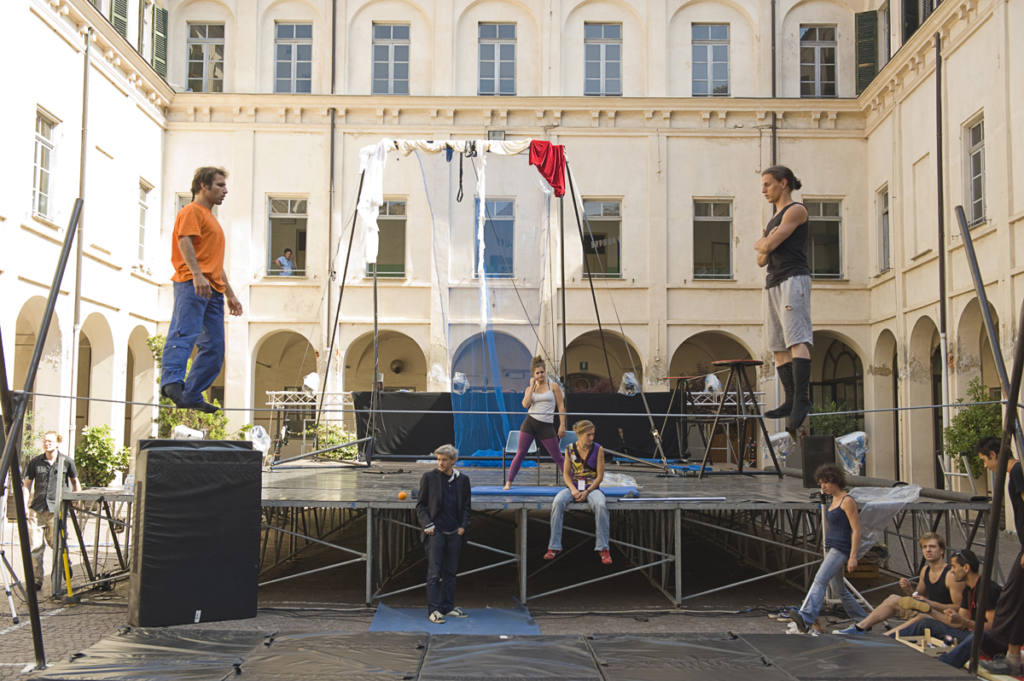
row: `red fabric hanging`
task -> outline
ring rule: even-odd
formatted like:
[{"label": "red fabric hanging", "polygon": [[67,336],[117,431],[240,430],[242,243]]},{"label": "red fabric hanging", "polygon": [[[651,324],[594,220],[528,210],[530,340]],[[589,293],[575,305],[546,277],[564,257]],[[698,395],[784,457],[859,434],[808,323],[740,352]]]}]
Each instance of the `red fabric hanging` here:
[{"label": "red fabric hanging", "polygon": [[554,190],[555,196],[560,197],[565,194],[565,158],[563,145],[555,145],[546,141],[534,140],[530,142],[529,155],[529,164],[537,167],[539,172]]}]

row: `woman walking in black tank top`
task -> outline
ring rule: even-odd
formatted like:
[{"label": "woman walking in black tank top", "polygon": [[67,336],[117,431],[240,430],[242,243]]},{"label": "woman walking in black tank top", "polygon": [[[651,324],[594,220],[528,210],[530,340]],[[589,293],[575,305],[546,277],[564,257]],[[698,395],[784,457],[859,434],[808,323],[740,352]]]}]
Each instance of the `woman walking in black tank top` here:
[{"label": "woman walking in black tank top", "polygon": [[839,594],[844,609],[850,618],[859,620],[865,616],[865,611],[844,583],[844,568],[850,572],[857,567],[857,549],[860,543],[861,527],[857,505],[854,499],[845,492],[845,476],[841,468],[834,464],[826,464],[819,467],[815,474],[823,495],[831,498],[831,502],[826,511],[825,556],[815,575],[811,586],[800,608],[790,608],[793,625],[802,633],[807,633],[815,626],[818,615],[825,599],[827,586],[831,583],[834,594]]}]

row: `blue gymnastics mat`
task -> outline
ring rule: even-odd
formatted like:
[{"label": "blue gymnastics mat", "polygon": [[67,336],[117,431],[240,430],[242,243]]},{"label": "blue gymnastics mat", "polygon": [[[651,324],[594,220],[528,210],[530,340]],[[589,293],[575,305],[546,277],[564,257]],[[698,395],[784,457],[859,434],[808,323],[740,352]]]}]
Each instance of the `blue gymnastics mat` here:
[{"label": "blue gymnastics mat", "polygon": [[492,636],[509,635],[541,635],[541,630],[525,607],[509,609],[503,608],[466,608],[466,618],[448,618],[444,624],[433,624],[428,621],[426,607],[414,608],[396,608],[380,604],[369,627],[369,632],[428,632],[432,634],[488,635]]},{"label": "blue gymnastics mat", "polygon": [[[561,486],[514,486],[508,490],[504,490],[502,486],[495,485],[472,486],[472,494],[482,496],[536,496],[553,497],[565,487]],[[608,497],[621,497],[631,494],[635,495],[639,493],[636,486],[603,486],[599,489]]]}]

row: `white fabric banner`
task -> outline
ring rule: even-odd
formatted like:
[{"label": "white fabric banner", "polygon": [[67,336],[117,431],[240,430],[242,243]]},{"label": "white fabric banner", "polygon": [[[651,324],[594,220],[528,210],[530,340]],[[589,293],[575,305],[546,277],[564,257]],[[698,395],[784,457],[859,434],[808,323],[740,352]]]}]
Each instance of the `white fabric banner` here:
[{"label": "white fabric banner", "polygon": [[[379,234],[377,221],[383,201],[383,182],[388,150],[395,150],[406,156],[416,151],[431,153],[440,153],[448,149],[458,153],[464,153],[472,148],[479,153],[492,153],[497,155],[508,156],[524,153],[529,149],[531,140],[447,140],[441,141],[397,139],[383,139],[376,144],[363,147],[360,151],[360,171],[364,174],[362,190],[357,206],[359,233],[362,240],[365,261],[370,264],[376,264],[379,247]],[[480,205],[485,205],[485,170],[486,162],[483,156],[479,155],[477,191]],[[483,209],[478,216],[479,262],[483,263]]]}]

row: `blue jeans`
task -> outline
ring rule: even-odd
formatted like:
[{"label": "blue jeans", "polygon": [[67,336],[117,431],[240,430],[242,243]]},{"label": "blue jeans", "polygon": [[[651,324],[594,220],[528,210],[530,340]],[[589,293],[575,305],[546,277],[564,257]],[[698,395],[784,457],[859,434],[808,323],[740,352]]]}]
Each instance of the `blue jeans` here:
[{"label": "blue jeans", "polygon": [[426,582],[428,614],[437,611],[446,614],[454,609],[456,577],[460,552],[464,541],[464,536],[456,533],[447,534],[435,529],[435,534],[425,536],[425,548],[427,553],[428,565]]},{"label": "blue jeans", "polygon": [[[609,519],[605,495],[598,489],[588,493],[587,502],[595,516],[595,528],[596,532],[595,550],[600,551],[609,548]],[[562,534],[564,514],[567,505],[573,502],[573,496],[569,489],[563,488],[554,498],[551,509],[549,550],[562,551]]]},{"label": "blue jeans", "polygon": [[961,641],[971,633],[969,630],[956,628],[938,620],[930,618],[925,618],[912,623],[898,632],[899,636],[923,636],[925,629],[929,629],[933,638],[942,639],[949,636]]},{"label": "blue jeans", "polygon": [[827,586],[831,581],[834,592],[839,594],[845,611],[850,618],[859,621],[865,617],[866,613],[845,585],[843,578],[843,570],[850,556],[833,548],[828,550],[815,576],[812,584],[800,608],[800,614],[808,626],[812,625],[817,618],[824,602]]},{"label": "blue jeans", "polygon": [[[197,404],[203,400],[202,393],[210,387],[222,368],[224,357],[224,298],[222,294],[214,290],[210,298],[206,299],[196,295],[192,281],[180,282],[174,281],[173,285],[174,295],[173,311],[162,358],[161,388],[167,384],[184,382],[183,395],[186,404]],[[186,367],[194,346],[199,348],[186,378]]]},{"label": "blue jeans", "polygon": [[[937,658],[941,661],[957,668],[963,667],[969,661],[972,646],[974,633],[961,630],[954,630],[960,632],[959,642],[952,650],[942,654]],[[983,634],[981,650],[985,655],[995,655],[1006,651],[1006,645],[1002,645],[991,636],[987,630]],[[933,629],[933,636],[936,634]]]}]

